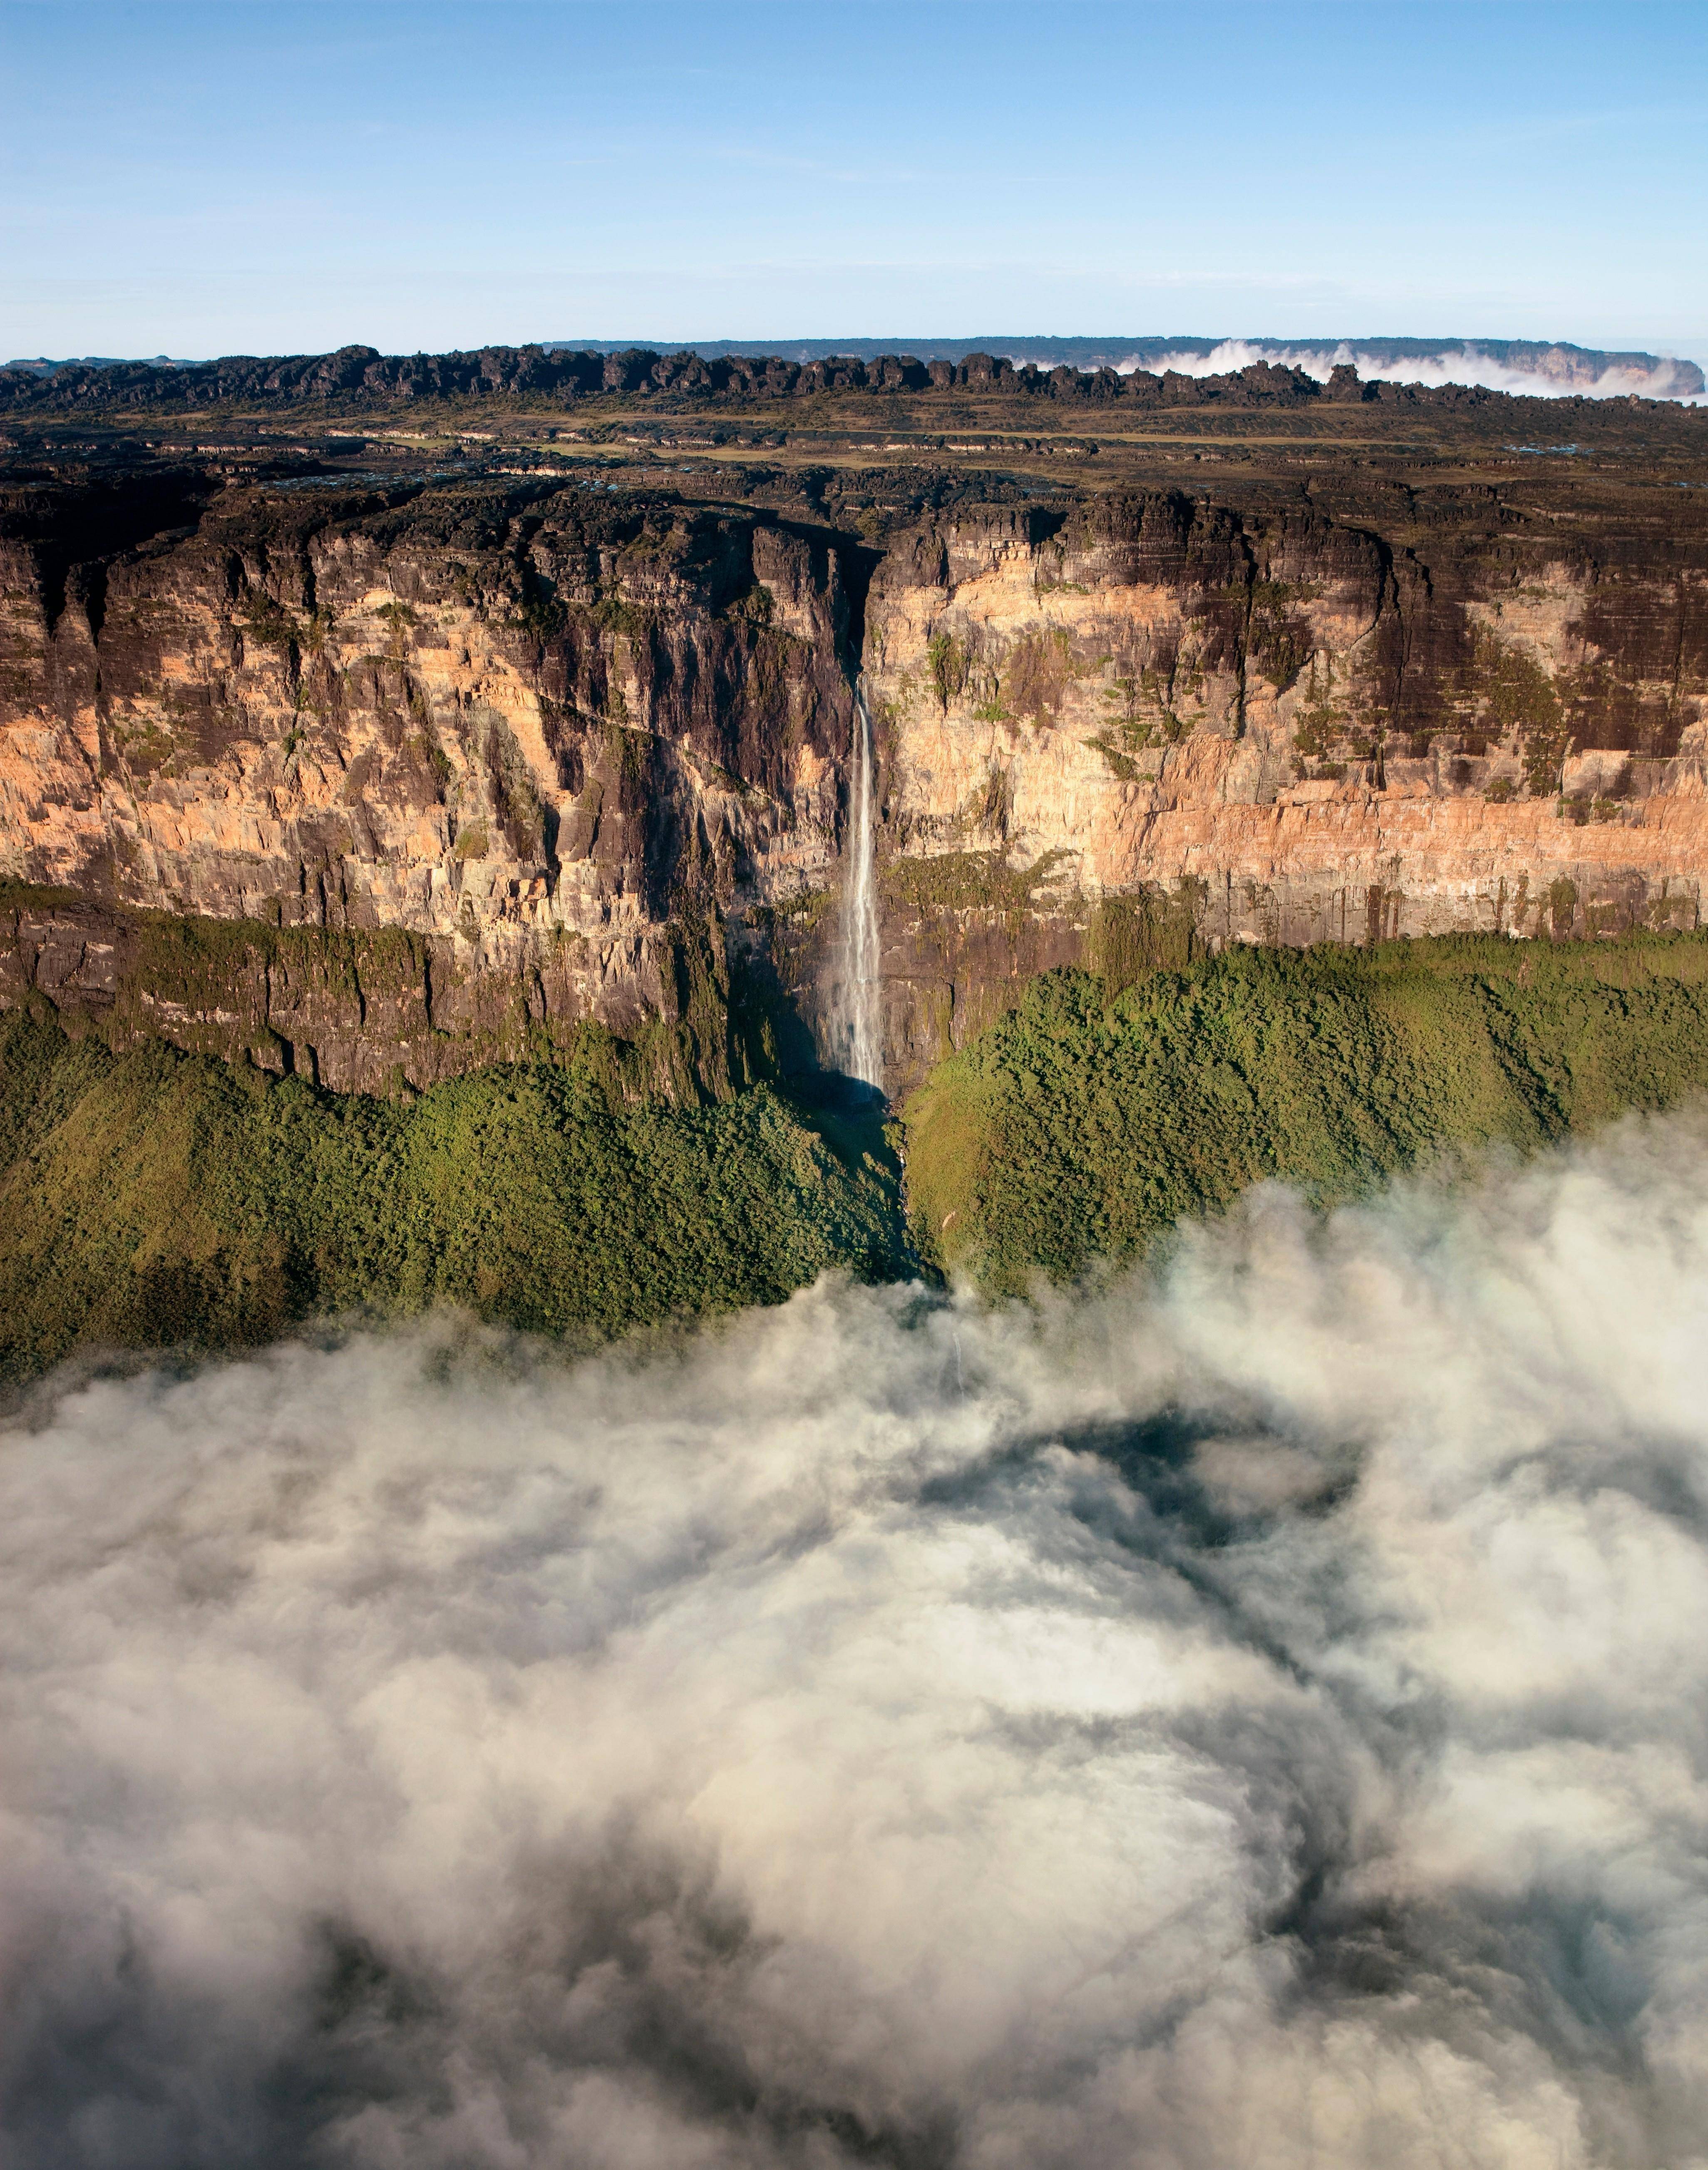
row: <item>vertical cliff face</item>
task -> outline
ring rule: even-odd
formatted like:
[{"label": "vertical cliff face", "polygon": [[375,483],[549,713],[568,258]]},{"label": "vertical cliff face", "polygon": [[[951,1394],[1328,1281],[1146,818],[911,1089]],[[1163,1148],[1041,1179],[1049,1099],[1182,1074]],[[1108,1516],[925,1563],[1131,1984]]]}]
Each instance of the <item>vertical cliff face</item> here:
[{"label": "vertical cliff face", "polygon": [[1422,932],[1592,933],[1629,924],[1695,924],[1708,854],[1708,553],[1662,534],[1647,553],[1629,539],[1508,534],[1485,506],[1486,532],[1468,531],[1464,507],[1435,532],[1389,538],[1300,508],[1266,516],[1156,494],[1098,500],[1067,514],[1007,512],[928,527],[887,554],[872,584],[864,651],[883,748],[892,938],[890,1036],[899,1062],[913,1070],[1005,997],[997,981],[1093,940],[1113,900],[1142,898],[1152,919],[1210,942],[1350,940]]},{"label": "vertical cliff face", "polygon": [[[110,490],[14,491],[0,531],[0,874],[121,906],[414,938],[390,1058],[424,1076],[581,1016],[622,1030],[684,1016],[702,982],[721,1001],[733,958],[813,1025],[834,957],[857,670],[862,668],[877,734],[886,1082],[901,1088],[1047,965],[1233,940],[1297,942],[1460,928],[1538,934],[1695,922],[1708,845],[1708,538],[1665,511],[1611,526],[1519,516],[1488,491],[1442,492],[1367,511],[1147,493],[926,521],[873,553],[852,539],[744,510],[659,507],[540,484],[431,490],[395,503],[215,486],[189,475]],[[123,930],[84,943],[76,906],[35,900],[13,928],[5,983],[107,1001]],[[355,1017],[317,1030],[347,1050],[328,1082],[369,1082],[360,987]],[[291,1043],[257,952],[243,1015]]]},{"label": "vertical cliff face", "polygon": [[339,930],[408,929],[440,957],[433,1022],[453,1029],[479,1011],[483,982],[519,983],[539,1018],[596,1017],[621,1032],[680,1009],[683,928],[695,927],[720,955],[723,917],[734,904],[829,882],[852,714],[846,594],[838,550],[806,534],[742,516],[622,513],[580,493],[450,501],[337,515],[302,496],[260,501],[247,492],[207,505],[180,501],[82,536],[80,562],[56,564],[72,523],[62,500],[14,507],[3,564],[4,644],[0,652],[0,873],[128,906]]}]

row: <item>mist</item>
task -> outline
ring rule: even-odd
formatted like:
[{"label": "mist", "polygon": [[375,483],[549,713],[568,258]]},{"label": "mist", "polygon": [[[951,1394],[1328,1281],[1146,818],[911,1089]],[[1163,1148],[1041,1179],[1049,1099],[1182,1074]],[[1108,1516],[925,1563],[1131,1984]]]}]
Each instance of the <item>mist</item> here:
[{"label": "mist", "polygon": [[347,2170],[1088,2166],[1606,2166],[1678,2170],[1708,2159],[1708,1129],[1671,1119],[1458,1191],[1418,1183],[1324,1221],[1270,1189],[1221,1227],[1186,1233],[1165,1269],[1020,1309],[830,1283],[672,1346],[580,1363],[455,1322],[290,1345],[192,1373],[58,1381],[0,1435],[3,1615],[0,2122],[9,2170],[330,2165]]},{"label": "mist", "polygon": [[1449,384],[1478,386],[1522,397],[1610,398],[1632,396],[1702,404],[1699,371],[1668,357],[1656,358],[1652,367],[1618,361],[1593,373],[1583,365],[1594,358],[1585,355],[1575,368],[1560,356],[1552,372],[1508,362],[1482,350],[1474,341],[1444,345],[1438,354],[1396,356],[1348,341],[1329,344],[1230,339],[1205,353],[1194,350],[1129,358],[1120,366],[1124,374],[1140,369],[1199,377],[1233,371],[1260,361],[1296,368],[1325,383],[1336,366],[1352,366],[1362,378],[1439,387]]}]

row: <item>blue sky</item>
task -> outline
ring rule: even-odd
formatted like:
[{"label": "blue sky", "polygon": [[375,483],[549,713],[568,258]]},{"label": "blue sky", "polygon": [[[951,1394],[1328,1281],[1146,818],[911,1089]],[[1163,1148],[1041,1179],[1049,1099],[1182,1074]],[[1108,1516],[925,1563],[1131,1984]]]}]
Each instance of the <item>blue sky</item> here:
[{"label": "blue sky", "polygon": [[1565,338],[1708,355],[1708,4],[1341,0],[1335,4],[1118,6],[1061,0],[693,5],[339,4],[102,5],[0,1],[0,355],[312,350],[356,339],[390,350],[546,337],[740,338],[1006,332],[1470,334]]}]

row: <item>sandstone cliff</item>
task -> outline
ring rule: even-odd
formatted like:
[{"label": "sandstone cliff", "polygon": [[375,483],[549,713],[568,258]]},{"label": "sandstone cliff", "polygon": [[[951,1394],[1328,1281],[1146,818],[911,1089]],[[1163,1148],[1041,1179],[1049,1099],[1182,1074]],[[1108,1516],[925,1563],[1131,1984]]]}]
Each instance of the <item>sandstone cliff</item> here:
[{"label": "sandstone cliff", "polygon": [[0,874],[68,893],[19,905],[0,995],[49,983],[61,1005],[114,1003],[119,938],[93,929],[88,901],[294,927],[410,935],[409,1024],[293,1025],[257,938],[238,1034],[256,1060],[371,1085],[398,1064],[416,1083],[584,1016],[628,1034],[745,972],[783,1029],[789,1005],[819,1026],[834,955],[855,676],[862,670],[878,732],[888,1064],[897,1087],[986,1018],[1037,967],[1119,947],[1140,915],[1147,939],[1304,942],[1460,928],[1560,935],[1697,922],[1708,844],[1708,535],[1668,514],[1637,525],[1528,517],[1487,491],[1412,495],[1386,519],[1157,491],[956,515],[867,542],[746,507],[673,506],[538,483],[378,493],[228,488],[192,474],[131,485],[13,491],[0,527]]},{"label": "sandstone cliff", "polygon": [[[1291,943],[1454,931],[1590,934],[1632,925],[1696,925],[1708,856],[1708,561],[1668,538],[1650,554],[1556,536],[1495,532],[1390,540],[1309,510],[1259,517],[1176,495],[1097,499],[1070,514],[1001,514],[925,530],[889,553],[874,576],[866,623],[867,682],[881,727],[891,849],[912,858],[953,853],[963,885],[990,869],[993,917],[1014,917],[1014,867],[1030,870],[1023,907],[1034,949],[1043,925],[1086,926],[1096,901],[1161,890],[1203,938]],[[891,1041],[924,1058],[941,1042],[942,990],[921,1009],[921,975],[905,941],[892,981]]]},{"label": "sandstone cliff", "polygon": [[[842,557],[825,541],[748,517],[622,512],[580,492],[511,500],[460,493],[427,506],[329,509],[305,494],[109,506],[109,553],[60,563],[75,511],[54,493],[14,508],[5,548],[0,682],[0,873],[120,905],[337,931],[397,927],[424,937],[423,1016],[440,1032],[487,1049],[515,989],[537,1021],[593,1016],[622,1034],[682,1008],[684,927],[721,939],[721,919],[736,902],[830,879],[851,708]],[[357,1072],[337,1063],[330,1082],[424,1058],[382,1033]],[[93,966],[60,973],[66,999],[95,982]]]}]

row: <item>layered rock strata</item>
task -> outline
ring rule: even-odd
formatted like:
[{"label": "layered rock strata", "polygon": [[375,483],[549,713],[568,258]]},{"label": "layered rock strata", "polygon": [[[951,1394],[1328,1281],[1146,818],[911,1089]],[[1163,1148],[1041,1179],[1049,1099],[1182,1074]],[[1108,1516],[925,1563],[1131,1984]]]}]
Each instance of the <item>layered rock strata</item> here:
[{"label": "layered rock strata", "polygon": [[[371,1055],[317,1063],[328,1082],[371,1082],[397,1062],[419,1083],[522,1031],[594,1017],[622,1034],[683,1016],[732,957],[768,1002],[782,1046],[791,1004],[813,1026],[834,959],[857,671],[877,721],[888,1073],[898,1087],[985,1020],[1032,970],[1097,953],[1132,907],[1169,940],[1301,942],[1465,930],[1555,936],[1697,923],[1708,850],[1708,536],[1670,517],[1641,527],[1524,518],[1486,494],[1418,503],[1386,530],[1314,509],[1150,493],[923,522],[877,547],[747,509],[645,508],[564,487],[454,488],[392,502],[184,484],[175,498],[21,493],[7,511],[0,566],[0,874],[125,906],[359,933],[403,930],[447,991],[444,1014],[368,1030]],[[45,983],[17,928],[10,986]]]},{"label": "layered rock strata", "polygon": [[297,498],[225,505],[95,562],[54,567],[62,508],[51,503],[6,547],[0,692],[0,873],[122,904],[285,927],[403,930],[436,939],[448,981],[520,982],[541,1018],[593,1017],[622,1034],[675,1008],[683,925],[720,917],[736,901],[827,879],[852,713],[841,559],[826,542],[752,519],[606,517],[597,501],[566,492],[541,510],[461,500],[430,516],[327,518]]},{"label": "layered rock strata", "polygon": [[[1261,521],[1181,496],[1097,500],[1068,516],[1002,513],[923,531],[889,553],[875,575],[867,612],[867,682],[886,761],[885,820],[894,849],[912,859],[963,854],[965,885],[982,858],[1000,889],[992,916],[1015,913],[1011,869],[1029,869],[1023,915],[1078,928],[1097,899],[1161,890],[1208,943],[1358,941],[1409,933],[1593,934],[1632,926],[1695,926],[1708,856],[1708,568],[1702,552],[1663,551],[1659,564],[1545,537],[1460,538],[1430,556],[1305,511]],[[893,974],[892,1040],[925,1053],[941,1035],[921,1013],[905,940]]]}]

